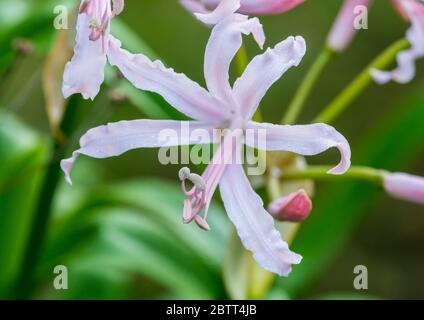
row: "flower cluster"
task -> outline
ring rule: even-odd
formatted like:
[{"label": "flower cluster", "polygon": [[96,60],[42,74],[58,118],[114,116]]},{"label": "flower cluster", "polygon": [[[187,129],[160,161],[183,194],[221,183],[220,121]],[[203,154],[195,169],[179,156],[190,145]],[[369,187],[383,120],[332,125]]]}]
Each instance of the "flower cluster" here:
[{"label": "flower cluster", "polygon": [[[122,48],[121,42],[110,34],[110,20],[123,11],[124,0],[83,0],[80,7],[74,56],[64,70],[63,93],[65,97],[80,92],[84,98],[95,98],[104,79],[104,69],[107,59],[135,88],[160,94],[171,106],[194,120],[188,120],[190,131],[201,129],[207,132],[222,130],[217,149],[210,163],[200,176],[184,166],[179,173],[185,199],[182,210],[184,223],[195,222],[201,229],[210,230],[207,220],[209,204],[218,187],[229,218],[233,223],[242,242],[262,267],[283,277],[290,273],[292,265],[300,263],[301,256],[291,251],[274,226],[274,219],[285,221],[299,222],[307,218],[312,209],[312,203],[305,191],[301,190],[272,202],[265,211],[261,197],[255,193],[242,166],[231,160],[239,156],[241,145],[246,144],[252,148],[261,148],[265,151],[283,151],[305,156],[317,155],[331,148],[337,148],[341,156],[340,163],[327,173],[339,176],[349,170],[351,153],[348,141],[335,128],[323,123],[304,125],[282,125],[257,122],[252,119],[262,99],[271,86],[292,68],[299,65],[306,51],[305,40],[300,36],[291,36],[253,58],[238,79],[232,85],[229,80],[230,64],[243,44],[243,35],[251,35],[262,50],[265,42],[264,30],[258,18],[249,18],[246,14],[275,14],[287,11],[301,4],[304,0],[221,0],[180,0],[181,4],[204,23],[212,27],[204,58],[204,75],[207,88],[203,88],[185,75],[168,68],[160,61],[153,61],[141,53],[134,54]],[[80,149],[73,152],[72,157],[62,161],[61,166],[70,184],[70,172],[77,158],[81,155],[97,158],[114,157],[136,148],[152,148],[194,144],[198,142],[189,135],[165,142],[158,138],[163,130],[177,130],[188,121],[140,119],[113,123],[91,129],[80,138]],[[392,78],[402,82],[411,78],[413,60],[423,54],[423,6],[413,0],[397,0],[398,6],[413,25],[408,35],[412,48],[399,56],[399,69],[389,73],[374,70],[375,80],[382,82]],[[384,177],[384,186],[389,193],[396,197],[423,203],[424,199],[422,178],[407,175],[386,173]],[[352,6],[359,4],[368,5],[370,0],[347,0],[328,40],[329,45],[339,51],[343,50],[351,40],[355,31],[352,26]],[[243,131],[248,130],[265,130],[266,135],[251,141],[243,139]]]}]

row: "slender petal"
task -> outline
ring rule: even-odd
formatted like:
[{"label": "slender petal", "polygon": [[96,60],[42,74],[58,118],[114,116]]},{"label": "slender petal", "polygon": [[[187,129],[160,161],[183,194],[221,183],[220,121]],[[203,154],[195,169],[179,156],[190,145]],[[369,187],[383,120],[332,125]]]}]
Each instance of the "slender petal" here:
[{"label": "slender petal", "polygon": [[112,5],[113,3],[112,10],[112,11],[115,16],[121,14],[123,12],[125,4],[125,1],[123,0],[112,0]]},{"label": "slender petal", "polygon": [[181,112],[194,119],[208,121],[212,123],[218,124],[227,119],[229,111],[219,107],[218,101],[214,98],[204,89],[183,74],[175,73],[172,69],[168,69],[159,61],[152,62],[145,56],[141,54],[133,54],[121,48],[121,42],[110,35],[109,50],[108,57],[111,64],[118,67],[124,76],[136,87],[140,89],[154,92],[159,94],[176,109]]},{"label": "slender petal", "polygon": [[267,49],[266,52],[255,57],[249,64],[241,77],[237,79],[234,85],[234,93],[237,100],[242,109],[242,115],[247,119],[251,118],[259,105],[260,102],[270,87],[290,68],[299,64],[303,57],[306,51],[306,45],[304,39],[299,37],[290,37],[281,42],[272,49]]},{"label": "slender petal", "polygon": [[384,186],[386,191],[394,197],[396,198],[421,204],[424,204],[424,178],[404,173],[388,173],[384,175]]},{"label": "slender petal", "polygon": [[424,4],[408,2],[408,0],[403,2],[399,1],[396,3],[405,4],[401,8],[410,20],[411,22],[411,27],[407,32],[406,36],[412,46],[410,48],[398,54],[397,59],[398,67],[392,71],[372,70],[371,74],[376,82],[380,84],[384,84],[392,80],[402,84],[410,82],[414,78],[416,70],[415,67],[415,61],[419,58],[424,57]]},{"label": "slender petal", "polygon": [[206,144],[212,141],[204,141],[207,135],[202,135],[203,140],[199,141],[200,135],[191,134],[193,130],[200,129],[207,130],[209,137],[213,137],[212,132],[213,128],[208,126],[204,122],[190,121],[156,120],[135,120],[131,121],[122,121],[101,126],[91,129],[80,138],[80,149],[73,152],[72,157],[61,162],[61,167],[65,174],[66,179],[71,185],[70,172],[76,159],[82,154],[95,158],[106,158],[120,155],[130,150],[141,148],[151,148],[165,146],[189,145],[187,144],[199,143]]},{"label": "slender petal", "polygon": [[273,219],[263,207],[263,203],[261,199],[254,191],[250,185],[241,165],[232,164],[228,166],[220,184],[220,191],[228,216],[235,226],[239,236],[245,248],[251,251],[255,260],[264,268],[281,276],[286,276],[290,273],[292,264],[298,264],[301,260],[301,256],[290,251],[287,244],[282,240],[279,232],[275,229]]},{"label": "slender petal", "polygon": [[358,12],[354,10],[359,6],[363,6],[367,7],[371,5],[371,0],[345,0],[345,1],[335,22],[332,28],[328,37],[327,42],[328,47],[332,49],[337,52],[343,52],[346,48],[351,42],[358,30],[355,26],[354,22],[357,17]]},{"label": "slender petal", "polygon": [[[304,0],[240,0],[241,5],[238,12],[243,14],[262,15],[269,15],[282,13],[288,11],[292,9],[298,5],[304,2]],[[217,7],[221,0],[180,0],[180,2],[189,12],[196,13],[205,13],[209,12]]]},{"label": "slender petal", "polygon": [[85,99],[94,99],[100,91],[100,87],[104,80],[104,70],[106,62],[106,57],[107,47],[104,49],[104,44],[101,38],[94,41],[90,40],[90,36],[92,32],[90,25],[90,16],[84,12],[78,15],[76,30],[77,28],[76,43],[74,50],[74,55],[71,61],[67,63],[64,72],[62,92],[66,99],[72,94],[81,93]]},{"label": "slender petal", "polygon": [[265,39],[262,26],[257,18],[250,19],[246,16],[238,14],[233,14],[215,26],[213,29],[206,48],[204,67],[205,78],[209,92],[217,98],[230,104],[234,105],[234,101],[231,87],[229,83],[229,70],[231,62],[242,44],[242,34],[248,35],[252,33],[258,44],[262,49]]},{"label": "slender petal", "polygon": [[241,7],[239,11],[240,13],[256,15],[267,15],[283,13],[292,9],[298,5],[304,2],[306,0],[241,0]]},{"label": "slender petal", "polygon": [[277,125],[266,123],[249,122],[246,129],[259,130],[266,130],[266,135],[263,137],[258,134],[255,143],[248,140],[246,142],[249,146],[261,148],[270,151],[287,151],[307,156],[314,155],[321,153],[332,147],[338,148],[341,154],[341,160],[339,164],[328,172],[332,174],[342,174],[348,170],[350,166],[351,150],[348,142],[343,135],[338,132],[331,126],[324,124],[298,125]]},{"label": "slender petal", "polygon": [[198,0],[179,0],[180,3],[185,9],[191,13],[196,13],[205,14],[210,13],[210,10],[207,9],[203,3],[202,3]]},{"label": "slender petal", "polygon": [[197,19],[208,25],[214,25],[218,23],[234,13],[240,8],[240,0],[222,0],[212,12],[206,13],[194,13]]}]

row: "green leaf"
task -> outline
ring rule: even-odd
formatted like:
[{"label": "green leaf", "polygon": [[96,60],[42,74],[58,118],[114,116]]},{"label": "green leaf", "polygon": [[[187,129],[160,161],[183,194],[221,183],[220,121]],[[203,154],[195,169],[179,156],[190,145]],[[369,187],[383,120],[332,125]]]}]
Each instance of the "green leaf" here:
[{"label": "green leaf", "polygon": [[[0,51],[2,54],[11,48],[12,39],[20,37],[25,38],[31,38],[36,37],[43,33],[47,33],[54,34],[53,21],[55,17],[54,8],[57,5],[66,5],[70,11],[74,8],[75,2],[70,0],[51,0],[41,2],[37,1],[22,3],[24,1],[5,1],[0,8],[0,21],[4,21],[0,25]],[[2,15],[10,15],[9,12],[14,12],[17,16],[14,18],[9,19]],[[16,8],[17,6],[21,8]]]},{"label": "green leaf", "polygon": [[22,258],[23,250],[25,245],[32,216],[32,209],[39,185],[39,181],[47,152],[45,142],[11,115],[0,111],[0,156],[2,163],[0,170],[0,285],[0,297],[5,297],[15,277]]},{"label": "green leaf", "polygon": [[[293,250],[303,255],[305,260],[299,265],[294,267],[291,276],[281,282],[283,286],[289,293],[291,297],[300,294],[324,273],[327,267],[335,256],[349,239],[352,233],[364,217],[373,199],[379,194],[379,190],[373,185],[362,183],[336,183],[317,199],[314,212],[311,216],[302,226],[293,246]],[[354,148],[354,160],[356,164],[397,171],[401,171],[405,164],[417,157],[422,149],[424,138],[424,127],[421,122],[424,117],[424,95],[422,90],[409,99],[401,104],[385,117],[381,123],[369,134],[365,138],[359,148]]]},{"label": "green leaf", "polygon": [[170,233],[177,237],[185,245],[198,255],[203,258],[206,263],[216,267],[222,264],[225,246],[229,231],[229,225],[225,214],[221,208],[214,204],[212,204],[209,210],[209,222],[212,232],[202,232],[193,224],[185,226],[182,222],[182,210],[183,196],[180,187],[169,182],[153,179],[145,179],[142,181],[132,181],[108,186],[96,189],[90,197],[92,202],[98,202],[105,205],[124,204],[128,206],[150,211],[155,219]]},{"label": "green leaf", "polygon": [[[85,195],[82,206],[74,206],[75,212],[58,215],[53,225],[40,273],[45,278],[50,275],[55,265],[60,264],[66,265],[73,272],[82,273],[85,280],[87,277],[100,278],[95,270],[107,268],[113,274],[124,274],[130,277],[137,275],[148,280],[139,284],[141,288],[152,281],[174,297],[183,298],[218,298],[224,295],[220,272],[226,240],[228,236],[228,225],[221,208],[211,205],[209,222],[213,231],[206,233],[193,225],[184,225],[181,220],[183,198],[179,186],[160,180],[146,179],[142,181],[132,181],[106,186],[84,189]],[[91,298],[104,297],[106,287],[94,285]],[[132,281],[123,278],[117,285],[123,288]],[[68,192],[66,187],[61,192]],[[95,288],[100,291],[97,296]]]}]

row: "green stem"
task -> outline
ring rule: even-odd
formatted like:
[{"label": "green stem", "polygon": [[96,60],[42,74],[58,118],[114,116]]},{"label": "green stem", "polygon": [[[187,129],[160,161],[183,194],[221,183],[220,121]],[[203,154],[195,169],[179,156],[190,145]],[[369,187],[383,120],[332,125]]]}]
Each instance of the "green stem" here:
[{"label": "green stem", "polygon": [[321,52],[309,70],[307,74],[298,88],[292,101],[288,108],[287,112],[283,118],[281,123],[286,124],[293,124],[297,119],[304,105],[319,77],[325,67],[334,55],[334,51],[333,51],[326,46]]},{"label": "green stem", "polygon": [[283,180],[313,179],[314,180],[359,180],[366,181],[374,183],[381,185],[383,181],[382,174],[383,176],[384,171],[368,167],[358,166],[354,166],[350,168],[347,172],[342,175],[335,175],[326,173],[332,168],[324,166],[310,166],[304,170],[294,171],[290,171],[283,174],[281,178]]},{"label": "green stem", "polygon": [[373,81],[372,77],[370,74],[370,70],[375,69],[386,69],[394,62],[398,53],[403,50],[409,47],[409,42],[404,38],[397,41],[390,46],[364,69],[342,93],[337,96],[335,100],[322,111],[315,120],[314,122],[318,122],[331,123],[353,102],[355,98],[367,88]]},{"label": "green stem", "polygon": [[244,45],[242,45],[236,55],[235,60],[236,64],[237,72],[238,75],[242,75],[245,69],[248,64],[248,56],[246,48]]},{"label": "green stem", "polygon": [[[53,199],[62,174],[61,175],[60,161],[64,158],[67,147],[66,143],[61,144],[61,142],[56,140],[54,143],[54,151],[49,162],[41,187],[39,198],[35,210],[33,220],[27,241],[27,245],[25,250],[21,267],[17,278],[15,290],[15,297],[18,299],[27,299],[31,297],[35,283],[37,268],[39,259],[42,252],[47,232],[49,220],[51,215]],[[71,102],[68,107],[62,122],[63,124],[67,124],[73,122],[72,120],[75,116],[76,110],[75,98],[72,98]],[[68,134],[68,132],[63,133]]]}]

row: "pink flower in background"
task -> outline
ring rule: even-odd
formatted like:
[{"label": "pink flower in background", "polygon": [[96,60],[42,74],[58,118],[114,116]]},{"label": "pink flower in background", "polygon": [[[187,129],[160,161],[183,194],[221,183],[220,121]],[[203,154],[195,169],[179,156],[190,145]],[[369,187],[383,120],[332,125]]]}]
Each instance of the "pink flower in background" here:
[{"label": "pink flower in background", "polygon": [[408,49],[399,53],[397,58],[398,67],[391,71],[371,70],[371,74],[376,82],[380,84],[384,84],[392,80],[401,83],[408,83],[414,78],[416,70],[415,65],[415,61],[420,58],[424,57],[424,3],[419,0],[393,0],[394,3],[400,14],[404,17],[411,23],[411,27],[407,32],[406,37],[410,43],[411,47]]},{"label": "pink flower in background", "polygon": [[74,50],[74,55],[71,61],[67,63],[64,73],[62,91],[65,98],[68,98],[71,94],[80,93],[86,99],[94,99],[98,93],[101,85],[104,80],[104,70],[107,58],[108,52],[110,29],[110,22],[113,17],[120,14],[124,7],[124,0],[86,0],[82,0],[80,6],[76,29],[77,29],[76,42]]},{"label": "pink flower in background", "polygon": [[327,46],[336,52],[342,52],[350,43],[358,30],[355,26],[355,20],[359,12],[354,9],[359,7],[357,6],[364,6],[368,8],[371,4],[371,0],[345,0],[345,1],[333,26],[331,30],[327,39]]},{"label": "pink flower in background", "polygon": [[238,1],[230,0],[180,0],[180,3],[190,12],[194,14],[207,14],[217,9],[220,4],[222,7],[222,12],[225,7],[228,7],[234,6],[234,2],[239,5],[238,11],[239,13],[255,15],[270,15],[282,13],[290,10],[306,0],[236,0]]},{"label": "pink flower in background", "polygon": [[[315,155],[333,147],[339,148],[342,158],[341,162],[328,173],[343,174],[350,167],[350,147],[345,138],[332,127],[324,124],[300,125],[290,126],[255,122],[251,119],[261,100],[271,86],[290,68],[298,65],[305,54],[306,48],[303,37],[290,37],[254,58],[232,86],[229,82],[229,70],[231,62],[242,44],[242,35],[252,34],[261,48],[265,40],[261,24],[257,18],[250,19],[242,14],[232,14],[220,21],[213,29],[205,51],[204,74],[208,90],[204,89],[184,75],[167,68],[159,61],[152,62],[142,54],[134,54],[122,49],[119,41],[111,37],[109,45],[110,63],[117,66],[125,77],[131,81],[137,88],[157,93],[178,110],[196,120],[188,121],[156,120],[144,120],[122,121],[91,129],[80,139],[80,149],[74,152],[71,158],[62,161],[61,165],[69,183],[71,170],[75,161],[81,154],[96,158],[114,157],[134,148],[170,146],[200,143],[190,135],[182,136],[180,129],[182,125],[189,125],[190,133],[199,128],[211,133],[213,129],[248,130],[266,130],[266,137],[256,137],[251,141],[239,139],[234,143],[232,133],[220,137],[218,149],[202,176],[190,172],[188,168],[182,168],[178,175],[182,181],[182,187],[185,197],[183,215],[184,223],[194,221],[202,228],[208,230],[207,215],[209,204],[218,185],[228,216],[235,226],[244,246],[253,253],[254,258],[265,269],[284,276],[290,272],[291,265],[301,262],[301,256],[290,251],[275,228],[273,219],[264,208],[262,200],[252,188],[241,164],[234,163],[244,142],[251,147],[266,146],[266,150],[282,150],[305,155]],[[178,138],[164,143],[157,138],[162,131],[171,129],[180,134]],[[186,182],[193,184],[189,190]]]},{"label": "pink flower in background", "polygon": [[297,191],[279,199],[275,200],[269,204],[268,208],[268,212],[276,219],[280,221],[299,222],[304,221],[308,217],[312,210],[312,202],[305,190],[301,189],[302,190]]},{"label": "pink flower in background", "polygon": [[387,192],[394,197],[400,199],[421,204],[424,204],[424,178],[404,173],[387,173],[383,175],[384,187]]}]

